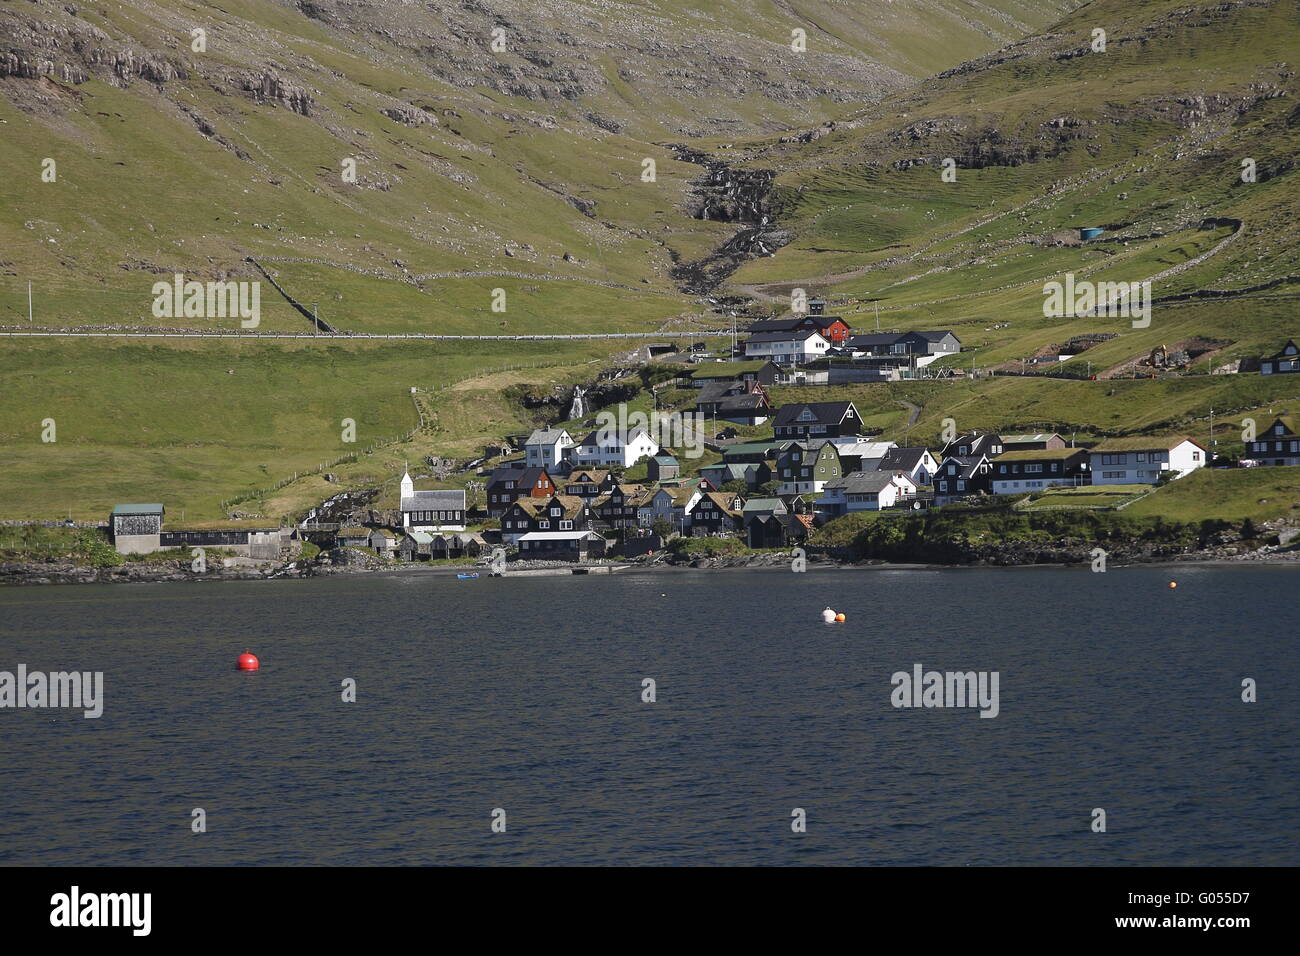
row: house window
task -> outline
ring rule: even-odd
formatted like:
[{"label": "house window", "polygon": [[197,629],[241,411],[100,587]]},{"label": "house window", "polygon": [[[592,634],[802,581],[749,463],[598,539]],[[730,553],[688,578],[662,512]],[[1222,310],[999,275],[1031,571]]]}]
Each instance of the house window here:
[{"label": "house window", "polygon": [[573,530],[573,520],[560,520],[560,530]]},{"label": "house window", "polygon": [[957,490],[965,490],[966,486],[966,480],[957,480]]}]

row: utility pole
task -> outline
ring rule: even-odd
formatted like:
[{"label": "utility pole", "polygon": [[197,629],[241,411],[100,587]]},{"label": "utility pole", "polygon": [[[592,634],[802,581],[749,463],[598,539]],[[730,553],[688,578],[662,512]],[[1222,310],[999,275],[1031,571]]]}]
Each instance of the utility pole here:
[{"label": "utility pole", "polygon": [[1214,440],[1213,436],[1214,420],[1214,410],[1212,406],[1210,409],[1209,430],[1209,447],[1207,451],[1207,466],[1212,472],[1214,457]]},{"label": "utility pole", "polygon": [[33,324],[32,295],[32,285],[30,281],[28,282],[29,304],[29,325]]}]

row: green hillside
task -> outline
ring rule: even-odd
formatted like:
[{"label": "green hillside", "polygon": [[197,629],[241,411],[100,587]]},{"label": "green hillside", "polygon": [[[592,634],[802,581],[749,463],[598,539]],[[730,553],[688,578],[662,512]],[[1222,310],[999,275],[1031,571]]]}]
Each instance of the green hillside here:
[{"label": "green hillside", "polygon": [[[199,521],[237,511],[293,516],[339,490],[389,481],[403,460],[464,455],[535,420],[503,388],[593,381],[629,340],[519,342],[239,339],[4,338],[4,330],[237,329],[238,319],[154,318],[151,287],[161,278],[261,280],[254,258],[295,298],[347,333],[504,335],[687,331],[731,326],[673,270],[707,256],[738,232],[738,223],[698,218],[702,168],[673,149],[683,143],[738,170],[776,174],[762,209],[790,241],[739,266],[717,292],[751,300],[755,315],[785,309],[794,287],[825,295],[859,329],[951,328],[964,342],[954,380],[775,391],[776,400],[851,398],[886,437],[935,441],[947,417],[963,428],[1051,428],[1080,437],[1177,428],[1200,436],[1210,423],[1300,406],[1289,377],[1219,374],[1297,337],[1300,119],[1295,0],[1193,5],[1162,0],[900,0],[886,5],[800,0],[700,4],[575,0],[548,10],[531,3],[371,5],[244,0],[202,9],[178,3],[72,6],[0,3],[0,384],[0,517],[99,517],[113,501],[161,499]],[[1152,324],[1135,329],[1127,317],[1045,317],[1043,284],[1069,273],[1088,281],[1152,282]],[[310,323],[263,281],[261,332],[310,332]],[[1155,376],[1141,361],[1159,347],[1191,355],[1187,366]],[[1082,334],[1097,340],[1066,363],[1034,364]],[[343,417],[359,423],[356,448],[338,441]],[[58,442],[39,441],[45,418],[57,420]],[[208,30],[205,52],[189,46],[196,24]],[[790,50],[793,29],[806,31],[807,51]],[[1079,241],[1082,226],[1105,229],[1099,240]],[[504,51],[490,49],[494,28],[504,29]],[[313,474],[326,461],[337,484]]]}]

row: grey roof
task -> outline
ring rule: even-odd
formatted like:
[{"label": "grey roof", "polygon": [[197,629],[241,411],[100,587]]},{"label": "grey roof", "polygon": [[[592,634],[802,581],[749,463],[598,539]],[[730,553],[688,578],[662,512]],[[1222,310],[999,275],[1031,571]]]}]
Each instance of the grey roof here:
[{"label": "grey roof", "polygon": [[957,338],[950,330],[911,330],[903,332],[895,332],[865,333],[851,336],[848,341],[850,345],[862,348],[891,345],[907,339],[921,339],[928,342],[937,342],[949,336]]},{"label": "grey roof", "polygon": [[567,431],[563,429],[538,429],[531,433],[526,442],[527,445],[537,445],[544,444],[549,445],[557,443],[563,438],[569,437]]},{"label": "grey roof", "polygon": [[917,466],[928,452],[926,447],[909,447],[897,446],[888,450],[880,461],[880,468],[885,469],[891,469],[909,471]]},{"label": "grey roof", "polygon": [[641,434],[649,435],[645,428],[638,426],[631,429],[595,429],[582,438],[577,444],[581,446],[602,446],[605,442],[614,441],[619,444],[625,445],[630,444]]},{"label": "grey roof", "polygon": [[736,480],[745,478],[747,468],[754,467],[752,464],[740,463],[733,463],[721,462],[713,465],[705,466],[700,469],[700,473],[719,471],[728,476],[724,481],[731,480]]},{"label": "grey roof", "polygon": [[993,433],[977,431],[960,434],[951,441],[944,445],[941,454],[945,460],[949,457],[962,457],[955,455],[949,455],[950,451],[964,445],[977,452],[981,452],[984,447],[991,444],[1003,444],[1001,437]]},{"label": "grey roof", "polygon": [[818,329],[826,329],[838,321],[842,321],[840,316],[817,314],[806,314],[774,319],[759,320],[752,323],[747,327],[747,331],[758,333],[792,330],[802,325],[807,326],[809,322]]},{"label": "grey roof", "polygon": [[164,513],[164,506],[160,503],[148,503],[146,504],[121,504],[115,505],[112,511],[112,515],[160,515]]},{"label": "grey roof", "polygon": [[777,497],[757,497],[746,500],[742,510],[747,514],[760,513],[765,512],[779,514],[787,513],[788,509],[784,501]]},{"label": "grey roof", "polygon": [[760,453],[766,455],[772,451],[782,449],[790,443],[789,439],[754,441],[726,445],[722,447],[724,458],[728,454],[756,454]]},{"label": "grey roof", "polygon": [[412,496],[402,498],[400,507],[403,512],[431,510],[465,510],[466,504],[466,494],[464,490],[428,490],[426,491],[414,491]]},{"label": "grey roof", "polygon": [[1041,442],[1059,437],[1059,433],[1037,433],[1027,434],[1005,435],[1001,436],[1003,444],[1009,444],[1035,442]]},{"label": "grey roof", "polygon": [[876,470],[867,472],[855,472],[827,483],[826,488],[843,488],[846,493],[854,494],[869,493],[878,493],[890,485],[896,476],[896,472]]},{"label": "grey roof", "polygon": [[891,441],[884,441],[867,438],[849,442],[827,438],[815,438],[810,440],[811,445],[818,447],[822,444],[830,443],[835,445],[838,453],[842,456],[853,457],[859,457],[865,459],[881,459],[897,446]]},{"label": "grey roof", "polygon": [[905,335],[918,336],[929,341],[938,341],[949,336],[956,338],[955,334],[950,330],[916,330],[905,333]]},{"label": "grey roof", "polygon": [[717,401],[732,394],[732,389],[738,384],[730,379],[720,381],[711,381],[700,389],[697,398],[697,404],[702,403]]},{"label": "grey roof", "polygon": [[959,466],[956,477],[965,478],[975,477],[980,466],[987,462],[987,457],[983,455],[965,457],[955,456],[950,456],[944,459],[942,466],[945,470],[950,462],[956,462]]},{"label": "grey roof", "polygon": [[805,410],[810,410],[814,416],[814,424],[839,424],[853,407],[851,401],[800,403],[783,405],[778,411],[774,426],[792,425]]},{"label": "grey roof", "polygon": [[760,332],[751,335],[747,341],[760,343],[799,340],[806,339],[814,335],[820,335],[820,330],[813,328],[796,328],[785,331]]}]

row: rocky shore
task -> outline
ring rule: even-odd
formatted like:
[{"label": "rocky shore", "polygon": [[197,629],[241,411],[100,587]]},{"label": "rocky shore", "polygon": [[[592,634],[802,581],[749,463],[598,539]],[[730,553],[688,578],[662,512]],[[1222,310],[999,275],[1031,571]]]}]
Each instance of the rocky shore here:
[{"label": "rocky shore", "polygon": [[[417,565],[391,563],[354,548],[339,548],[310,560],[210,568],[202,573],[194,572],[187,561],[132,562],[110,567],[96,567],[64,561],[0,563],[0,585],[87,584],[236,581],[324,577],[384,572],[452,575],[472,571],[488,575],[484,565]],[[1074,544],[1021,544],[1001,543],[972,548],[966,561],[913,560],[905,561],[859,556],[831,549],[804,549],[808,569],[887,567],[960,568],[993,567],[1091,566],[1093,547]],[[1188,563],[1219,565],[1279,565],[1300,567],[1300,545],[1266,545],[1253,550],[1229,544],[1203,549],[1139,543],[1130,545],[1112,545],[1107,551],[1107,567]],[[694,557],[665,550],[624,561],[595,562],[581,566],[594,570],[733,570],[753,568],[789,568],[795,556],[791,550]],[[576,565],[562,561],[509,562],[506,575],[538,574],[571,571]]]}]

